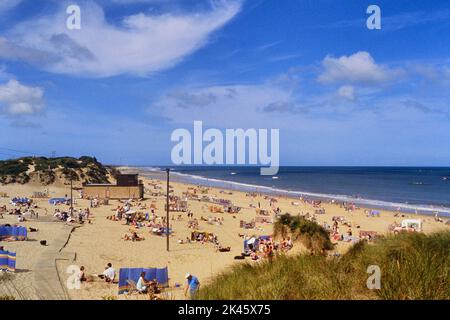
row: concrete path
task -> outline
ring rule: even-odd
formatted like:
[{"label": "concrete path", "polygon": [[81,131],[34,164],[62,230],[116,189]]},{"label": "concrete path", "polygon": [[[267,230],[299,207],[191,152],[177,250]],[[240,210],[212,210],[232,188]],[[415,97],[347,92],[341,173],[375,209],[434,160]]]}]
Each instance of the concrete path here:
[{"label": "concrete path", "polygon": [[65,246],[69,240],[71,234],[76,227],[67,225],[61,225],[61,232],[49,243],[45,251],[38,260],[34,268],[35,272],[35,289],[40,300],[68,300],[69,298],[65,284],[65,279],[60,279],[56,263],[57,260],[65,260],[74,261],[76,256],[75,253],[61,253],[61,251]]}]

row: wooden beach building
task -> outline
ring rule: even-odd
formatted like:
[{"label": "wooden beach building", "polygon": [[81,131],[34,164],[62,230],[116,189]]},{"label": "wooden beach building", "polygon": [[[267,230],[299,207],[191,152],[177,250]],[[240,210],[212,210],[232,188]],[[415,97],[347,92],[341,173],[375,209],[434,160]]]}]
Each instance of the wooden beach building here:
[{"label": "wooden beach building", "polygon": [[141,180],[139,180],[138,174],[121,174],[116,177],[116,184],[93,184],[83,183],[83,197],[86,198],[115,199],[140,199],[144,197],[144,186]]}]

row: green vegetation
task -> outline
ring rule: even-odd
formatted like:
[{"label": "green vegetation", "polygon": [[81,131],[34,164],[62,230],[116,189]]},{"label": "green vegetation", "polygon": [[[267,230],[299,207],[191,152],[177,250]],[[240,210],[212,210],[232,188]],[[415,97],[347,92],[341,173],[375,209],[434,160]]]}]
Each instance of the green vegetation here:
[{"label": "green vegetation", "polygon": [[[449,268],[450,232],[442,232],[428,235],[418,233],[394,235],[382,238],[373,244],[359,242],[340,258],[332,258],[319,255],[310,255],[306,254],[294,256],[279,255],[272,263],[266,262],[253,264],[245,263],[234,266],[231,270],[216,277],[212,282],[201,289],[199,299],[363,299],[450,299],[450,279]],[[365,284],[369,276],[366,269],[371,265],[378,265],[381,270],[381,290],[369,290]]]},{"label": "green vegetation", "polygon": [[23,162],[15,160],[8,160],[4,161],[0,161],[0,183],[27,183],[30,179],[27,173],[29,166],[27,162]]},{"label": "green vegetation", "polygon": [[13,183],[19,183],[24,184],[33,179],[37,179],[41,183],[45,185],[54,183],[58,178],[64,181],[76,181],[94,183],[105,183],[109,182],[108,177],[109,174],[116,175],[117,173],[115,169],[104,166],[93,157],[83,156],[78,159],[70,157],[47,158],[45,157],[28,157],[11,160],[0,161],[0,183],[6,184]]},{"label": "green vegetation", "polygon": [[289,236],[293,237],[293,240],[300,240],[305,246],[308,249],[313,253],[323,253],[327,250],[332,250],[334,247],[330,239],[329,234],[323,227],[316,223],[308,220],[300,216],[292,216],[288,213],[280,216],[277,220],[274,226],[274,236],[276,237],[280,236],[285,237]]}]

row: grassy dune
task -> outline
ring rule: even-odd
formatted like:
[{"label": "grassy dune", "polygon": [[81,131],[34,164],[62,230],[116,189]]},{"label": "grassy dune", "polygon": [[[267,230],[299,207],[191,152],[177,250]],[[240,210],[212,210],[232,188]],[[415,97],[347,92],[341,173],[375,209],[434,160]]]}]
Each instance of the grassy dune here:
[{"label": "grassy dune", "polygon": [[[298,299],[450,299],[449,259],[450,241],[450,232],[441,232],[429,235],[421,234],[403,234],[381,238],[374,245],[363,242],[356,243],[346,254],[338,258],[332,258],[319,254],[303,254],[295,256],[279,255],[273,262],[251,263],[235,265],[231,270],[216,277],[212,282],[201,289],[198,299],[273,299],[277,300]],[[300,240],[304,243],[310,243],[311,253],[317,252],[319,248],[328,248],[327,240],[320,226],[313,227],[301,221],[295,221],[291,231],[301,234]],[[366,269],[371,265],[378,265],[381,270],[381,290],[368,290],[366,283],[369,276]],[[285,217],[284,226],[292,226],[292,219]],[[287,231],[279,223],[275,227],[276,232]],[[311,233],[299,232],[300,228],[295,225],[303,225],[303,230]]]},{"label": "grassy dune", "polygon": [[42,157],[25,157],[16,159],[4,160],[0,160],[0,183],[3,184],[15,183],[24,184],[31,182],[37,182],[43,185],[49,185],[57,181],[66,183],[72,179],[74,182],[108,183],[110,175],[114,176],[118,172],[113,168],[104,166],[93,157],[83,156],[79,158],[67,157],[50,158]]}]

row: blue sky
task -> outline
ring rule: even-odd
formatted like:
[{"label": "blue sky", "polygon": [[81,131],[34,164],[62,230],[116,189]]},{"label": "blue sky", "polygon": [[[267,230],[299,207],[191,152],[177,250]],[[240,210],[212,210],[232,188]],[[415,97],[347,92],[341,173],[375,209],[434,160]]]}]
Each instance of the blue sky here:
[{"label": "blue sky", "polygon": [[[39,155],[94,155],[103,162],[118,164],[170,164],[171,132],[177,128],[192,128],[193,120],[202,120],[205,127],[226,128],[280,128],[280,160],[282,165],[391,165],[448,166],[450,162],[450,3],[446,1],[355,1],[287,0],[132,0],[64,1],[2,0],[0,4],[0,159],[32,154]],[[66,7],[77,3],[81,9],[81,30],[69,30],[66,26]],[[370,30],[366,27],[367,7],[376,3],[381,9],[381,30]]]}]

